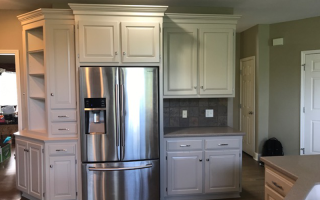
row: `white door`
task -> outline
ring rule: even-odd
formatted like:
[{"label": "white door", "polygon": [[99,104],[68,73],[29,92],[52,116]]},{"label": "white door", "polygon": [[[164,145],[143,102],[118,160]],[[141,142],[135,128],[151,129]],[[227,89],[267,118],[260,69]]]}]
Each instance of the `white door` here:
[{"label": "white door", "polygon": [[49,73],[48,78],[50,82],[49,89],[50,104],[52,109],[59,108],[76,108],[76,104],[75,71],[75,64],[74,41],[74,25],[50,25],[47,32],[47,46],[53,48],[47,48],[47,66],[49,69]]},{"label": "white door", "polygon": [[122,58],[122,62],[160,62],[160,23],[144,22],[122,22],[121,25]]},{"label": "white door", "polygon": [[226,192],[239,192],[239,180],[240,158],[240,154],[239,150],[226,150],[222,151],[205,151],[205,193]]},{"label": "white door", "polygon": [[80,62],[119,62],[119,22],[91,21],[79,21],[79,49],[80,59],[79,57]]},{"label": "white door", "polygon": [[240,60],[240,102],[241,106],[240,111],[240,130],[245,133],[243,140],[243,151],[250,155],[254,157],[255,147],[255,57],[245,58]]},{"label": "white door", "polygon": [[167,160],[168,168],[167,166],[168,174],[167,180],[168,182],[168,195],[189,194],[197,194],[202,193],[202,151],[193,151],[195,152],[189,151],[191,152],[168,152],[167,155],[168,162]]},{"label": "white door", "polygon": [[29,194],[34,197],[38,199],[42,199],[43,197],[43,178],[42,180],[43,174],[42,175],[43,170],[43,160],[42,149],[43,149],[42,145],[37,144],[33,143],[28,143],[29,164]]},{"label": "white door", "polygon": [[314,51],[312,52],[308,52],[304,55],[302,60],[306,61],[305,62],[305,71],[302,72],[302,90],[301,94],[302,96],[301,100],[302,104],[302,109],[301,116],[302,114],[301,129],[301,148],[305,150],[300,153],[305,154],[320,154],[320,92],[320,51]]},{"label": "white door", "polygon": [[65,156],[53,157],[53,156],[49,158],[50,167],[49,176],[50,177],[49,184],[50,191],[49,192],[49,196],[51,200],[59,200],[72,199],[76,199],[76,177],[75,156]]},{"label": "white door", "polygon": [[27,153],[28,148],[27,146],[27,142],[19,140],[16,140],[16,176],[17,188],[21,191],[27,193],[28,193],[28,170],[29,168],[28,163],[29,165]]},{"label": "white door", "polygon": [[183,28],[165,28],[164,31],[164,95],[168,96],[169,95],[173,96],[178,95],[196,95],[198,90],[197,59],[197,29],[195,28],[181,29]]},{"label": "white door", "polygon": [[199,58],[199,63],[200,85],[200,94],[232,95],[234,91],[234,80],[234,42],[233,29],[228,29],[209,28],[205,29],[199,29],[199,40],[200,45]]}]

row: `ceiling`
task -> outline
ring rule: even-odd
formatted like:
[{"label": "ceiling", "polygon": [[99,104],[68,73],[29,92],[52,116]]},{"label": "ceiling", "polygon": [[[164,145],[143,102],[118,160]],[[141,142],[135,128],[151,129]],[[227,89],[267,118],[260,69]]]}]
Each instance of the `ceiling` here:
[{"label": "ceiling", "polygon": [[67,3],[83,3],[126,4],[165,5],[172,6],[195,7],[195,6],[208,8],[209,7],[220,7],[233,8],[236,15],[242,15],[237,26],[237,32],[241,32],[257,24],[269,24],[306,18],[320,16],[319,10],[320,8],[320,0],[0,0],[0,9],[14,9],[33,10],[39,8],[46,8],[55,7],[57,8],[66,7]]}]

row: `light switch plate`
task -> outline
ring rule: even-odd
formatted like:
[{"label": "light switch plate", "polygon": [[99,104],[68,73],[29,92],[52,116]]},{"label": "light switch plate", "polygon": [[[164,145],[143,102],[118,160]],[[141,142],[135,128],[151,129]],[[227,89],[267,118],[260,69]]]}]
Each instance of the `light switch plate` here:
[{"label": "light switch plate", "polygon": [[182,118],[187,118],[187,110],[182,110]]},{"label": "light switch plate", "polygon": [[208,117],[214,117],[214,110],[212,109],[206,109],[206,111],[205,116]]}]

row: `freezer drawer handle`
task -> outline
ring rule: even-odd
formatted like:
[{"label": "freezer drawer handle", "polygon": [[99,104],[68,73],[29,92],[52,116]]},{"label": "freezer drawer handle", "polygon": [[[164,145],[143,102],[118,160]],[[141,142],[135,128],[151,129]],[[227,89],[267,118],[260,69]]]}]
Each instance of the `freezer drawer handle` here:
[{"label": "freezer drawer handle", "polygon": [[154,165],[150,164],[149,164],[142,166],[132,167],[116,168],[98,168],[90,167],[88,168],[90,172],[91,171],[118,171],[131,170],[142,169],[146,168],[150,168]]},{"label": "freezer drawer handle", "polygon": [[180,145],[180,147],[188,147],[192,146],[188,144],[186,145]]}]

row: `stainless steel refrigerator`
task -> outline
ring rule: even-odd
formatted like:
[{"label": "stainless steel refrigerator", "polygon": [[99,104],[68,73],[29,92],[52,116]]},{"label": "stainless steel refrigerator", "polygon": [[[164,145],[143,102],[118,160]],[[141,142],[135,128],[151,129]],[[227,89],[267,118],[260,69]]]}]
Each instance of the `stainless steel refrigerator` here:
[{"label": "stainless steel refrigerator", "polygon": [[160,198],[159,179],[159,145],[158,104],[158,67],[81,67],[79,76],[80,86],[80,102],[81,132],[82,184],[83,200],[155,200]]}]

